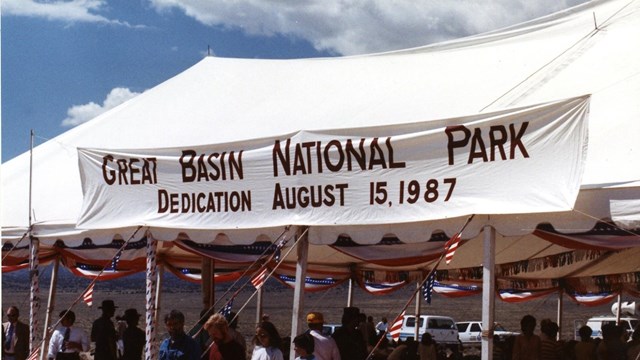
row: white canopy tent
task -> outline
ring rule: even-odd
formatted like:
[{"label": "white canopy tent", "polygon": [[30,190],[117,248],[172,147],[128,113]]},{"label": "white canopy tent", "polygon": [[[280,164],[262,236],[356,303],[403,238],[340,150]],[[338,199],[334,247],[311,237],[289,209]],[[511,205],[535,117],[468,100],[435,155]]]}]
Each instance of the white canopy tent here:
[{"label": "white canopy tent", "polygon": [[[465,231],[464,238],[473,238],[489,227],[506,236],[530,234],[540,223],[550,223],[559,231],[587,231],[600,219],[613,219],[612,204],[640,199],[640,167],[636,166],[640,147],[637,137],[640,132],[640,48],[634,45],[640,42],[640,3],[617,0],[592,2],[552,15],[495,32],[403,51],[341,58],[286,60],[229,59],[208,57],[182,73],[118,107],[35,148],[31,173],[28,152],[2,165],[2,240],[15,242],[29,230],[29,198],[33,216],[31,234],[48,245],[60,239],[69,244],[79,244],[87,237],[99,244],[109,243],[115,237],[127,238],[135,232],[136,226],[113,229],[83,230],[75,226],[82,204],[82,193],[77,166],[77,148],[160,148],[221,143],[281,135],[301,130],[390,125],[488,112],[591,94],[588,153],[581,189],[573,212],[477,216]],[[339,235],[347,234],[357,243],[374,244],[387,235],[394,235],[407,244],[428,240],[434,231],[442,230],[450,235],[459,230],[464,218],[395,224],[309,227],[308,237],[310,244],[332,244]],[[156,240],[174,240],[185,236],[195,242],[248,243],[265,238],[275,239],[282,231],[281,227],[219,230],[156,228],[150,230]],[[622,224],[637,224],[637,207],[616,207],[615,215],[623,219]],[[30,176],[33,184],[29,193]]]}]

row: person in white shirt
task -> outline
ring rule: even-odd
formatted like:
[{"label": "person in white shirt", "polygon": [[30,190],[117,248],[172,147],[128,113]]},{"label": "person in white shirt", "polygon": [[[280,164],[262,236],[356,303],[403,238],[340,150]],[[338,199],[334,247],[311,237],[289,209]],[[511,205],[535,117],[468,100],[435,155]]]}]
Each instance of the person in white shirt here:
[{"label": "person in white shirt", "polygon": [[310,312],[307,316],[307,324],[309,328],[309,333],[314,337],[314,351],[315,359],[320,360],[341,360],[340,352],[334,339],[323,335],[322,331],[324,323],[323,314],[318,312]]},{"label": "person in white shirt", "polygon": [[382,334],[386,333],[388,326],[388,321],[386,317],[382,317],[381,321],[376,324],[376,330],[378,335],[382,335]]},{"label": "person in white shirt", "polygon": [[50,340],[48,355],[48,360],[80,360],[79,352],[84,352],[89,351],[90,344],[88,334],[81,329],[72,326],[75,321],[75,314],[71,311],[65,311],[60,312],[61,319],[62,318],[60,322],[61,326],[57,327]]}]

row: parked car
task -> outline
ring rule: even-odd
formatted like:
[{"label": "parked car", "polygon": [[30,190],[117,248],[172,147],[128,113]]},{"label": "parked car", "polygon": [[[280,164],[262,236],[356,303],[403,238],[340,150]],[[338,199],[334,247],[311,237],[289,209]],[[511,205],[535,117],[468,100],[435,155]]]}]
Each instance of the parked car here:
[{"label": "parked car", "polygon": [[[457,322],[456,325],[458,330],[459,338],[463,345],[479,345],[481,341],[482,323],[481,321],[465,321],[461,322]],[[494,336],[500,338],[498,339],[502,341],[511,336],[515,336],[519,334],[518,332],[513,332],[508,330],[498,323],[495,323],[494,328]]]},{"label": "parked car", "polygon": [[[586,324],[588,326],[592,329],[592,338],[602,338],[602,328],[604,325],[611,324],[616,325],[616,316],[603,315],[589,318]],[[632,317],[626,316],[620,318],[620,324],[630,337],[634,330],[640,323],[639,319]],[[579,341],[579,337],[578,330],[581,325],[578,321],[575,325],[575,339]]]},{"label": "parked car", "polygon": [[[458,358],[461,353],[460,342],[458,336],[458,331],[453,318],[445,316],[431,315],[421,315],[417,324],[418,330],[418,339],[415,340],[420,342],[422,335],[426,332],[431,333],[432,338],[437,344],[439,352],[443,353],[449,351],[454,352],[454,358]],[[402,342],[410,338],[415,338],[416,322],[416,317],[412,315],[405,315],[399,337]],[[390,333],[387,333],[387,337],[391,339]]]}]

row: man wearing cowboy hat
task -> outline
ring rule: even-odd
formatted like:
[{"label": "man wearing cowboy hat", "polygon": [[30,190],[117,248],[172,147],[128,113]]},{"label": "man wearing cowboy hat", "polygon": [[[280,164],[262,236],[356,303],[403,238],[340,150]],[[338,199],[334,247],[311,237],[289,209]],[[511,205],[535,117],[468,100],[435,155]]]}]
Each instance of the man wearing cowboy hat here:
[{"label": "man wearing cowboy hat", "polygon": [[117,354],[117,349],[116,345],[117,337],[115,328],[111,318],[114,316],[116,307],[113,300],[103,300],[101,306],[98,308],[102,310],[102,316],[93,322],[91,333],[91,341],[95,343],[95,351],[94,360],[116,360]]},{"label": "man wearing cowboy hat", "polygon": [[117,320],[122,320],[126,322],[127,326],[122,335],[122,339],[124,347],[123,355],[119,360],[139,360],[142,358],[142,354],[146,339],[145,332],[138,327],[139,320],[141,316],[134,307],[125,311],[123,316],[117,318]]}]

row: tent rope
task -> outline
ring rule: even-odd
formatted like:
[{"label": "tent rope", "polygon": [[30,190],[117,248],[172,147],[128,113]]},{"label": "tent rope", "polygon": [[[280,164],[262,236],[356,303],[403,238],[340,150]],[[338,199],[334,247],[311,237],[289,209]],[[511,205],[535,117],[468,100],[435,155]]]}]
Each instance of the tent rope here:
[{"label": "tent rope", "polygon": [[107,261],[101,271],[94,277],[90,283],[79,295],[66,310],[62,314],[56,322],[47,329],[44,329],[44,335],[38,344],[38,346],[34,348],[33,352],[40,351],[43,343],[51,334],[51,330],[56,328],[61,321],[66,315],[83,297],[86,291],[94,285],[102,274],[110,265],[118,254],[123,251],[129,243],[136,235],[143,226],[139,226],[133,233],[114,254],[112,258]]},{"label": "tent rope", "polygon": [[526,77],[518,83],[491,102],[479,110],[479,112],[483,112],[488,108],[498,102],[498,101],[514,91],[534,76],[542,71],[561,57],[567,53],[581,43],[587,39],[593,36],[597,33],[609,23],[616,16],[622,11],[629,6],[633,2],[630,2],[623,6],[617,11],[604,21],[599,28],[597,25],[596,27],[556,56]]},{"label": "tent rope", "polygon": [[5,260],[12,251],[18,247],[18,246],[26,237],[30,232],[30,230],[28,230],[24,232],[22,236],[16,244],[12,246],[2,258],[2,262],[6,261]]},{"label": "tent rope", "polygon": [[[263,287],[261,286],[255,289],[251,295],[236,313],[234,317],[229,321],[229,323],[233,322],[239,315],[258,292]],[[301,239],[305,237],[305,236],[308,231],[309,227],[306,227],[304,231],[299,235],[294,243],[288,250],[282,258],[283,259],[287,257],[293,250],[298,244]],[[273,275],[279,266],[284,261],[278,261],[271,271],[270,271],[266,277],[266,280]],[[258,269],[253,274],[257,274],[265,268],[272,258],[274,254],[272,254],[271,258],[267,261]],[[211,342],[207,348],[202,352],[201,358],[203,358],[209,351],[215,342]],[[235,298],[239,293],[250,281],[250,279],[244,283],[242,287],[236,291],[231,299]],[[203,326],[198,333],[203,330],[204,326]]]},{"label": "tent rope", "polygon": [[[270,246],[265,248],[265,249],[255,261],[245,269],[243,273],[236,279],[232,285],[228,287],[224,294],[217,299],[207,310],[204,314],[196,323],[187,333],[189,333],[193,331],[197,325],[201,323],[204,319],[209,317],[212,311],[221,299],[225,298],[229,293],[250,271],[257,263],[262,263],[258,271],[273,258],[274,254],[272,254],[268,257],[265,256],[271,247]],[[279,240],[289,232],[291,226],[288,224],[279,236],[275,239],[274,244],[279,242]],[[240,291],[247,285],[250,280],[246,280],[233,294],[231,298],[235,298]],[[202,328],[192,336],[195,337],[202,331]],[[287,242],[283,239],[284,243]]]},{"label": "tent rope", "polygon": [[[441,253],[437,261],[425,277],[421,280],[420,284],[412,293],[408,300],[400,311],[397,316],[393,318],[394,323],[402,314],[406,310],[418,293],[433,274],[434,274],[442,260],[446,255],[449,249],[445,247]],[[381,344],[386,335],[387,331],[380,336],[380,338],[376,344],[371,350],[366,358],[367,359],[373,358],[374,353]],[[462,234],[462,232],[471,221],[474,218],[475,214],[470,215],[461,228],[454,236],[458,236]],[[420,316],[417,313],[416,316]]]}]

